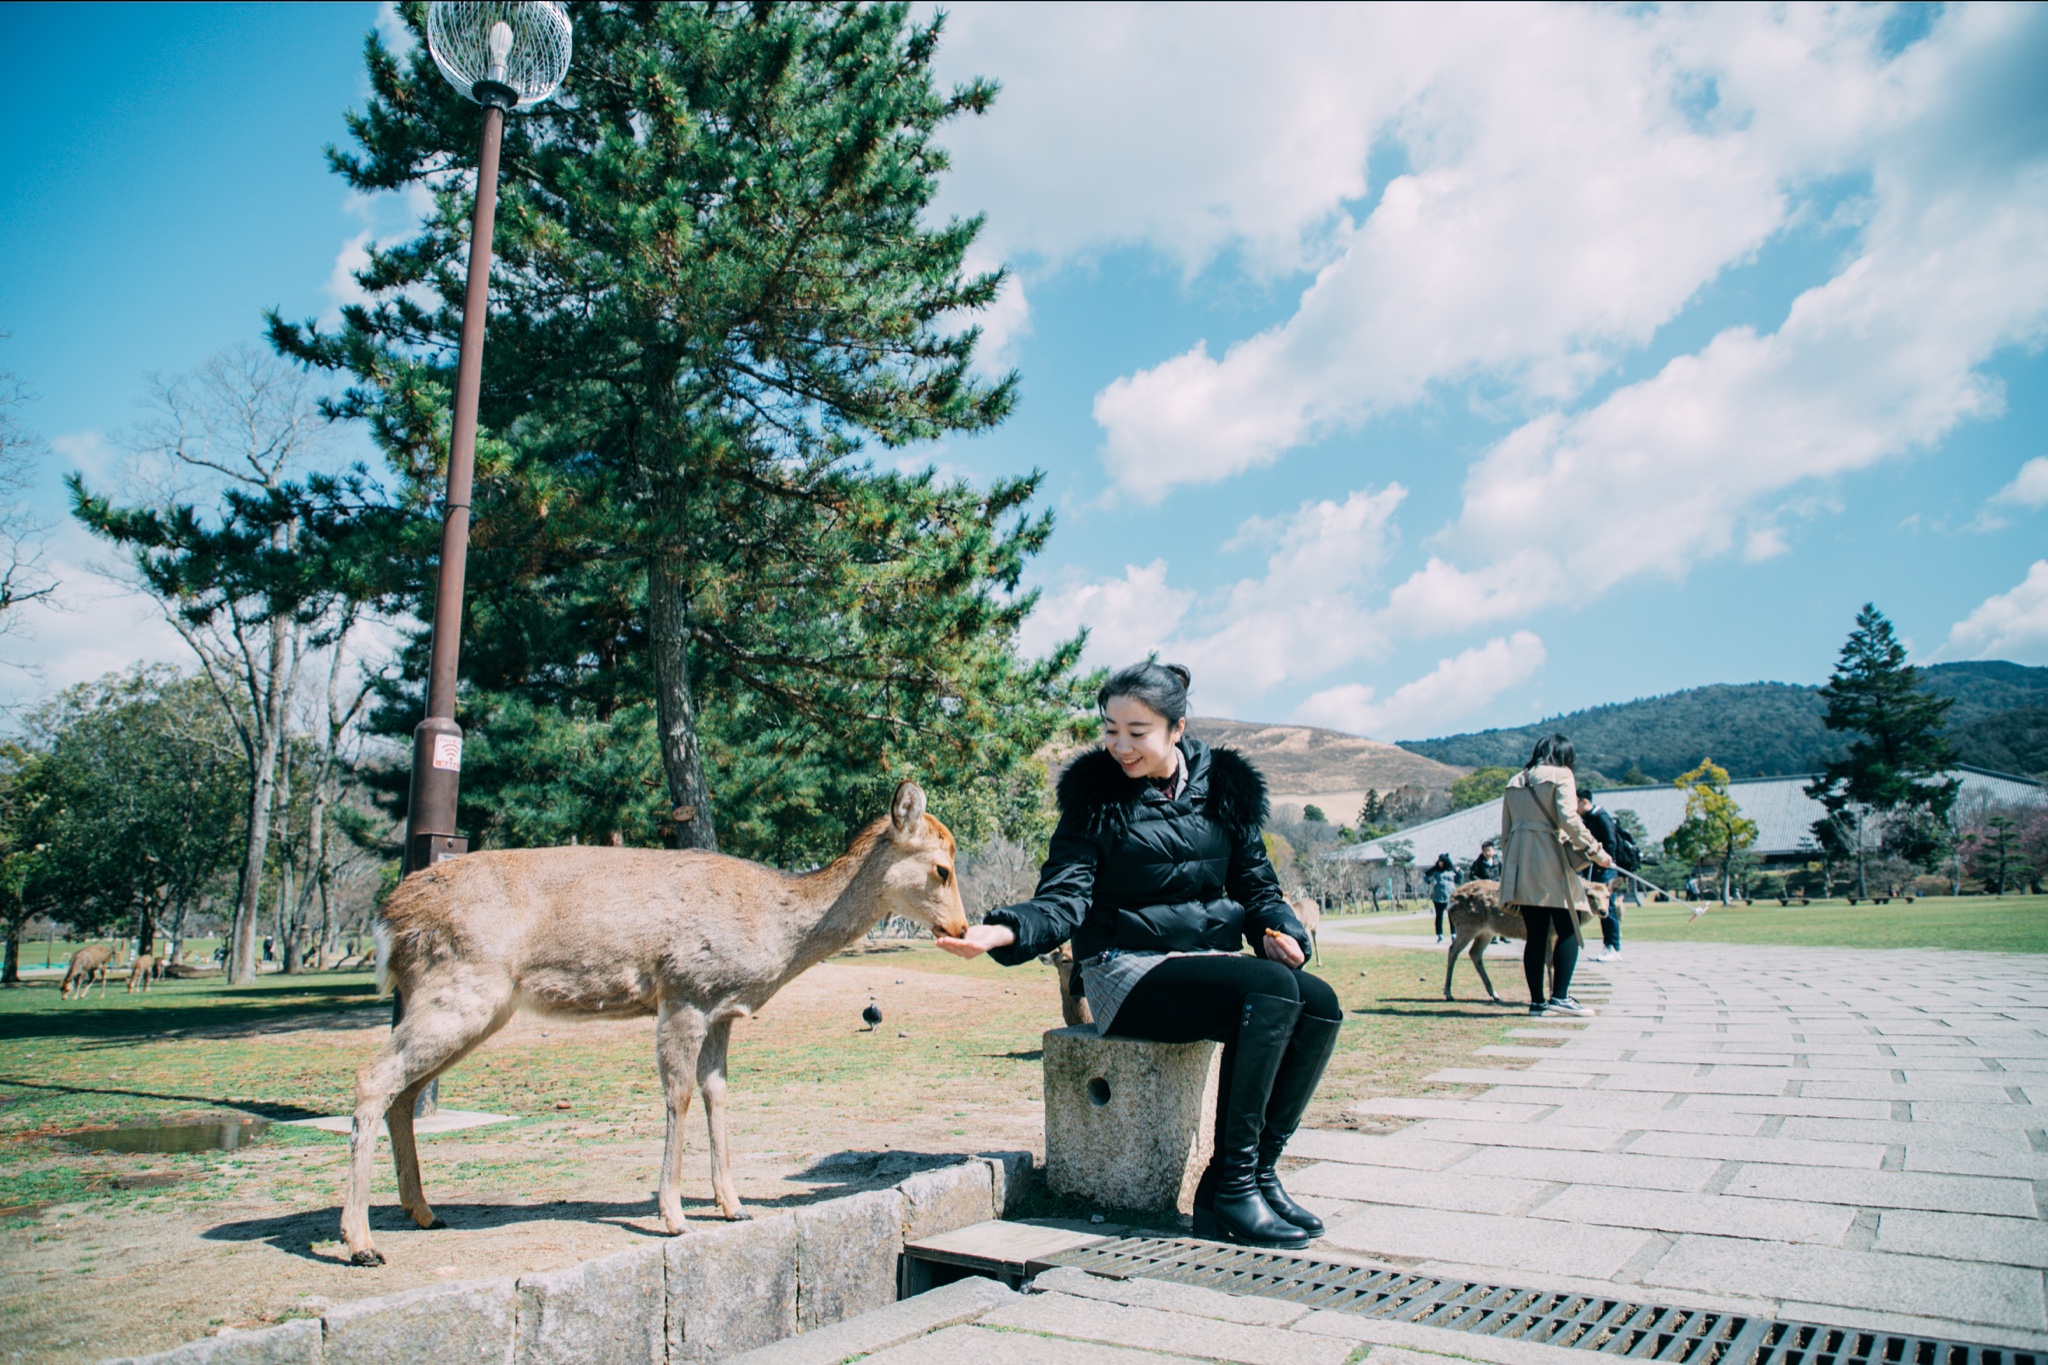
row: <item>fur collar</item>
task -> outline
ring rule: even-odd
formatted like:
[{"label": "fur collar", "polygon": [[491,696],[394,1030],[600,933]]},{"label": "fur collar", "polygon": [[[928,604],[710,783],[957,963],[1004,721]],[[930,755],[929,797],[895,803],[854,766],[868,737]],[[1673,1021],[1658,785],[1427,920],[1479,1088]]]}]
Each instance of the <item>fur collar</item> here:
[{"label": "fur collar", "polygon": [[[1260,772],[1234,749],[1209,747],[1198,740],[1184,738],[1179,745],[1188,767],[1188,783],[1181,800],[1204,808],[1209,816],[1227,828],[1243,835],[1258,830],[1268,818],[1269,808],[1266,785]],[[1106,750],[1097,746],[1077,758],[1060,777],[1056,790],[1062,811],[1080,813],[1134,803],[1142,796],[1146,783],[1127,777]]]}]

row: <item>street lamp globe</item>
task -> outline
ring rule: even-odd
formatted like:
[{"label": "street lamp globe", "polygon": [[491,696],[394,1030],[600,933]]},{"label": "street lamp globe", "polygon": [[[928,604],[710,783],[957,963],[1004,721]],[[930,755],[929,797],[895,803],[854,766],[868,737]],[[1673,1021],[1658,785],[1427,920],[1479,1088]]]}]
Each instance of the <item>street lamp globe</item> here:
[{"label": "street lamp globe", "polygon": [[428,7],[427,32],[429,51],[444,77],[463,95],[479,103],[523,111],[554,94],[565,77],[571,57],[571,24],[563,4],[537,0],[522,3],[503,0],[437,0]]}]

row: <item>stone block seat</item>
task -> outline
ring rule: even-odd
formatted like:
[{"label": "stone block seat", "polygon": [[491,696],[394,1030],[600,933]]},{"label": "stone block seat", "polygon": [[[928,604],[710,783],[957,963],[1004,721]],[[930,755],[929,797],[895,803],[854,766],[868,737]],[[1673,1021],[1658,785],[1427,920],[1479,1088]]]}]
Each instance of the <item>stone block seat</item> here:
[{"label": "stone block seat", "polygon": [[1042,1042],[1047,1184],[1051,1190],[1119,1209],[1188,1213],[1198,1179],[1210,1157],[1218,1046],[1210,1042],[1171,1044],[1099,1035],[1089,1026],[1049,1030]]}]

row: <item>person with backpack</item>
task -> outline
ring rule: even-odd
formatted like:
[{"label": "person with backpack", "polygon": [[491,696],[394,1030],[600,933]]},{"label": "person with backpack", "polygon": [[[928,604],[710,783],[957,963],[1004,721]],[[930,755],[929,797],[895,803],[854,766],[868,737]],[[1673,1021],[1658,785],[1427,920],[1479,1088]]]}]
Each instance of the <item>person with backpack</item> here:
[{"label": "person with backpack", "polygon": [[1579,953],[1577,914],[1592,908],[1579,874],[1588,867],[1609,867],[1613,861],[1579,816],[1574,747],[1562,734],[1539,739],[1524,769],[1509,780],[1502,803],[1503,874],[1499,891],[1499,904],[1519,910],[1526,926],[1524,969],[1531,996],[1530,1015],[1590,1016],[1595,1013],[1568,994]]},{"label": "person with backpack", "polygon": [[1457,871],[1449,853],[1444,853],[1425,873],[1425,883],[1435,911],[1436,938],[1439,943],[1444,939],[1450,903],[1459,881]]},{"label": "person with backpack", "polygon": [[1612,860],[1609,867],[1588,869],[1588,879],[1608,886],[1607,910],[1602,919],[1603,948],[1595,961],[1616,961],[1622,957],[1620,938],[1621,904],[1620,874],[1626,864],[1623,857],[1624,846],[1633,851],[1635,847],[1633,839],[1623,830],[1613,815],[1597,804],[1589,791],[1580,788],[1576,797],[1580,818]]},{"label": "person with backpack", "polygon": [[1468,869],[1467,881],[1487,880],[1499,881],[1502,871],[1502,864],[1496,841],[1489,839],[1483,843],[1478,855]]}]

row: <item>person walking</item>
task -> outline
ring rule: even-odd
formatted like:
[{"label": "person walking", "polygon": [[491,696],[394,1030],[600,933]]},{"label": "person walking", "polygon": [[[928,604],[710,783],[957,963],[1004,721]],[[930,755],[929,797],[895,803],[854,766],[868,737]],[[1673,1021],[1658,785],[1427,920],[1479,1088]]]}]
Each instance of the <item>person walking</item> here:
[{"label": "person walking", "polygon": [[1612,861],[1580,818],[1574,777],[1575,751],[1568,737],[1553,735],[1538,741],[1524,769],[1509,781],[1502,806],[1503,869],[1499,894],[1500,905],[1518,907],[1526,927],[1524,970],[1531,997],[1530,1014],[1586,1016],[1595,1012],[1572,999],[1569,990],[1579,951],[1577,913],[1591,908],[1578,874],[1586,865],[1609,866]]},{"label": "person walking", "polygon": [[1496,841],[1489,839],[1483,843],[1467,874],[1467,881],[1487,880],[1498,881],[1502,872],[1502,864]]},{"label": "person walking", "polygon": [[1608,855],[1611,866],[1591,869],[1589,879],[1608,887],[1606,908],[1601,919],[1603,947],[1596,959],[1603,962],[1619,960],[1621,956],[1620,924],[1621,918],[1620,870],[1622,841],[1621,830],[1615,818],[1596,803],[1591,793],[1582,789],[1577,792],[1577,808],[1582,821]]},{"label": "person walking", "polygon": [[1458,875],[1449,853],[1442,853],[1437,861],[1425,872],[1425,881],[1435,912],[1436,939],[1440,943],[1444,938],[1450,903],[1458,883]]},{"label": "person walking", "polygon": [[1196,1236],[1298,1248],[1323,1231],[1322,1221],[1288,1197],[1277,1176],[1277,1161],[1302,1120],[1338,1039],[1343,1014],[1332,987],[1306,970],[1308,936],[1282,896],[1260,836],[1268,811],[1265,780],[1240,754],[1186,736],[1188,669],[1148,662],[1115,672],[1098,694],[1104,743],[1073,761],[1056,784],[1060,816],[1032,899],[990,911],[983,923],[938,945],[964,959],[986,952],[1002,966],[1022,965],[1072,940],[1075,990],[1089,1000],[1098,1033],[1166,1042],[1216,1041],[1222,1044],[1213,1154],[1194,1196]]}]

